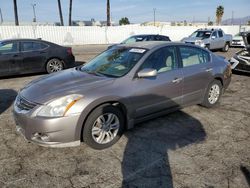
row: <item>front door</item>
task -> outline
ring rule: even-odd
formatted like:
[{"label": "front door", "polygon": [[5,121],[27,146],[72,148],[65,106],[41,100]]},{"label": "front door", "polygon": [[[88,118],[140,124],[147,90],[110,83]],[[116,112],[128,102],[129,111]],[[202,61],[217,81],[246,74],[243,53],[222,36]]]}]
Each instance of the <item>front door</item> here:
[{"label": "front door", "polygon": [[19,42],[7,41],[5,42],[0,43],[0,76],[4,76],[9,75],[18,74],[20,70],[20,68],[22,61],[22,56],[19,51]]},{"label": "front door", "polygon": [[181,95],[183,83],[182,78],[183,78],[182,73],[180,69],[178,69],[178,63],[176,47],[173,46],[169,47],[164,47],[153,52],[145,61],[141,66],[140,70],[147,68],[157,69],[157,77],[141,78],[136,78],[133,80],[134,90],[134,97],[130,99],[136,110],[135,114],[136,118],[138,118],[150,114],[159,112],[166,109],[180,106],[182,102],[182,98]]}]

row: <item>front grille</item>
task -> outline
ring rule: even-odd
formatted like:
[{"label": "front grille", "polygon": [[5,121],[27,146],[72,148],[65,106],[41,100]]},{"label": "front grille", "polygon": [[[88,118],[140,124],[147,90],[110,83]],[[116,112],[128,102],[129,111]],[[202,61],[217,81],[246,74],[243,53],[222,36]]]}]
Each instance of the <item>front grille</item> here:
[{"label": "front grille", "polygon": [[36,104],[28,101],[24,98],[19,95],[18,94],[16,101],[16,105],[20,111],[21,110],[30,111],[32,109],[36,106]]},{"label": "front grille", "polygon": [[242,42],[239,40],[233,40],[233,42]]}]

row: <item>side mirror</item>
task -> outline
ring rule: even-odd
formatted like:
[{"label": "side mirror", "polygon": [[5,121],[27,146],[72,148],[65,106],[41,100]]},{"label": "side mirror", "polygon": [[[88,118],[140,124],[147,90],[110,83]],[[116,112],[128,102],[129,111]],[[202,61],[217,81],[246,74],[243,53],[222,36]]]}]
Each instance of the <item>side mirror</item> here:
[{"label": "side mirror", "polygon": [[214,39],[217,37],[213,36],[210,38]]},{"label": "side mirror", "polygon": [[146,68],[138,72],[138,74],[137,74],[139,78],[142,78],[153,77],[157,76],[157,72],[156,69]]}]

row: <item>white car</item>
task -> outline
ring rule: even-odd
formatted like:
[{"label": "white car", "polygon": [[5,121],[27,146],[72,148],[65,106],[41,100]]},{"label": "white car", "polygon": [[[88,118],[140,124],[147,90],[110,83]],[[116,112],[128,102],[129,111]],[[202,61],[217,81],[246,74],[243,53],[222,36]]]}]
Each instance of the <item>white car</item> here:
[{"label": "white car", "polygon": [[238,34],[234,35],[231,46],[234,47],[245,47],[245,44],[241,35],[239,34],[241,33],[236,33]]}]

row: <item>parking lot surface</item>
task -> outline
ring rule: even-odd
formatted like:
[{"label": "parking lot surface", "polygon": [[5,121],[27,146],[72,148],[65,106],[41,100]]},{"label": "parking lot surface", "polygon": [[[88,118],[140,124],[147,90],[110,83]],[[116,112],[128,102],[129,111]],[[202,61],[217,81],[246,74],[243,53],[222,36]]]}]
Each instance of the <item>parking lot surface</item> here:
[{"label": "parking lot surface", "polygon": [[[32,80],[42,75],[30,75],[0,79],[0,187],[71,187],[106,188],[129,187],[170,188],[174,187],[181,188],[229,188],[246,188],[250,186],[249,172],[250,168],[250,79],[249,75],[234,74],[230,85],[222,97],[219,105],[212,109],[207,109],[197,105],[137,125],[133,130],[127,131],[117,144],[110,148],[100,151],[93,150],[83,143],[80,147],[56,149],[42,147],[26,142],[21,136],[16,133],[14,121],[11,113],[13,101],[19,89]],[[102,45],[92,45],[90,46],[77,46],[73,48],[77,61],[85,62],[107,47]],[[232,49],[227,53],[216,52],[229,58],[239,49]]]}]

